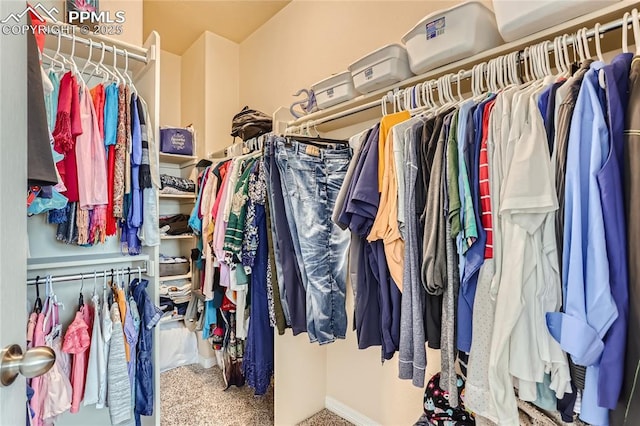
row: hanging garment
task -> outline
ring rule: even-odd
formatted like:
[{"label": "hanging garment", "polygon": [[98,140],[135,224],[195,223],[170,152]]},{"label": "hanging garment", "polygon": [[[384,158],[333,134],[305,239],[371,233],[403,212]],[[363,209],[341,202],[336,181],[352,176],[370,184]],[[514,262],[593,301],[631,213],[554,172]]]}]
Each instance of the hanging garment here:
[{"label": "hanging garment", "polygon": [[[255,395],[264,395],[267,391],[270,384],[274,366],[273,351],[273,329],[269,323],[267,292],[269,269],[267,232],[266,213],[264,204],[266,200],[266,189],[264,180],[259,178],[249,189],[249,203],[255,206],[255,213],[248,231],[254,234],[257,241],[257,245],[254,260],[250,262],[251,272],[251,319],[249,327],[243,362],[243,370],[247,383],[255,389]],[[262,168],[261,162],[258,167]],[[261,173],[263,179],[265,175]]]},{"label": "hanging garment", "polygon": [[86,306],[82,306],[77,312],[73,321],[66,331],[62,348],[64,352],[73,355],[72,360],[72,371],[71,382],[73,390],[72,403],[70,410],[71,413],[77,413],[80,408],[80,403],[84,396],[88,350],[90,346],[91,338],[89,334],[89,326],[85,320],[85,312]]},{"label": "hanging garment", "polygon": [[149,283],[147,280],[140,280],[134,279],[130,286],[133,297],[136,302],[140,317],[140,332],[138,340],[136,368],[135,415],[137,425],[140,425],[140,415],[149,416],[153,414],[154,405],[154,386],[153,382],[154,372],[154,368],[152,362],[153,338],[153,328],[156,326],[162,315],[162,311],[154,305],[146,290]]},{"label": "hanging garment", "polygon": [[102,366],[98,363],[99,371],[98,381],[99,385],[98,394],[98,400],[96,404],[97,409],[105,408],[107,400],[108,367],[108,363],[110,358],[110,352],[111,340],[113,329],[113,323],[111,319],[107,286],[105,276],[105,282],[103,286],[101,324],[101,332],[103,340],[103,357],[102,355],[103,362]]},{"label": "hanging garment", "polygon": [[48,78],[51,83],[52,89],[50,92],[45,91],[45,104],[47,116],[47,120],[50,133],[55,129],[56,117],[57,112],[58,108],[58,102],[60,83],[60,79],[57,73],[52,70],[48,74]]},{"label": "hanging garment", "polygon": [[624,372],[624,355],[626,348],[626,335],[629,305],[628,256],[627,257],[626,224],[624,215],[623,168],[625,108],[628,103],[629,72],[632,59],[632,53],[620,55],[613,59],[610,65],[603,67],[606,83],[607,108],[606,113],[610,142],[608,157],[598,175],[598,184],[603,213],[605,234],[610,272],[611,291],[619,315],[609,329],[604,340],[604,347],[600,364],[597,401],[598,405],[612,410],[616,408],[622,387]]},{"label": "hanging garment", "polygon": [[127,151],[126,107],[126,100],[125,85],[121,84],[118,88],[118,100],[117,109],[118,113],[116,139],[115,151],[114,176],[113,216],[116,218],[123,218],[123,206],[125,190],[125,174]]},{"label": "hanging garment", "polygon": [[105,92],[104,119],[104,141],[107,152],[107,172],[108,192],[107,219],[106,230],[107,236],[111,236],[115,235],[117,230],[116,219],[114,215],[115,177],[116,149],[116,136],[118,129],[118,111],[119,93],[117,84],[113,83],[106,87]]},{"label": "hanging garment", "polygon": [[[76,138],[76,152],[80,209],[89,210],[99,206],[104,206],[108,205],[106,160],[104,147],[98,125],[97,115],[88,89],[83,85],[80,90],[80,108],[83,133]],[[104,235],[106,216],[106,210],[102,210],[102,230],[98,232]]]},{"label": "hanging garment", "polygon": [[405,245],[405,268],[403,274],[403,290],[399,346],[399,378],[404,379],[412,379],[413,386],[424,387],[425,373],[427,362],[425,345],[422,343],[426,341],[423,316],[424,302],[424,293],[419,276],[417,230],[417,220],[415,208],[415,188],[417,176],[418,162],[416,152],[416,147],[421,138],[424,122],[420,120],[412,125],[405,133],[404,157],[405,163],[404,179]]},{"label": "hanging garment", "polygon": [[121,317],[121,313],[118,306],[118,303],[114,303],[111,307],[110,313],[113,326],[109,353],[107,382],[109,412],[112,424],[118,424],[130,420],[132,416],[131,393],[131,388],[127,370],[127,363],[125,349],[125,342]]},{"label": "hanging garment", "polygon": [[[38,376],[31,379],[29,386],[32,388],[33,394],[30,399],[30,408],[33,412],[33,417],[32,419],[34,426],[38,426],[42,425],[43,408],[46,391],[42,386],[43,376]],[[37,316],[33,340],[33,347],[42,346],[46,343],[45,339],[46,333],[44,327],[44,313],[38,313]]]},{"label": "hanging garment", "polygon": [[48,372],[43,375],[42,381],[47,383],[43,388],[47,389],[43,402],[42,418],[47,425],[55,421],[57,416],[65,412],[71,408],[73,392],[68,373],[69,361],[68,355],[62,351],[62,335],[57,302],[55,300],[55,295],[51,292],[49,298],[48,316],[50,316],[51,330],[45,338],[46,345],[52,348],[56,355],[56,360],[53,366]]},{"label": "hanging garment", "polygon": [[307,330],[306,317],[306,295],[300,268],[297,260],[298,252],[294,244],[291,231],[286,220],[286,212],[288,200],[283,197],[283,188],[279,166],[276,162],[276,137],[268,137],[265,144],[264,157],[265,171],[267,175],[269,203],[272,227],[271,231],[274,244],[274,256],[275,267],[282,303],[283,310],[287,323],[291,326],[293,334],[297,335]]},{"label": "hanging garment", "polygon": [[608,425],[608,410],[597,406],[597,386],[599,370],[599,359],[604,348],[603,339],[609,328],[618,316],[618,311],[611,293],[602,207],[596,175],[601,169],[610,149],[608,132],[604,111],[604,96],[598,82],[598,70],[604,65],[596,61],[585,75],[576,103],[569,139],[567,163],[565,210],[565,236],[563,254],[563,290],[565,313],[547,313],[547,321],[550,333],[572,357],[575,364],[587,366],[582,408],[579,418],[591,424]]},{"label": "hanging garment", "polygon": [[[383,344],[383,334],[388,333],[388,329],[381,329],[381,315],[385,314],[381,309],[379,277],[371,248],[372,244],[366,240],[376,215],[379,199],[376,185],[377,161],[376,156],[380,125],[376,124],[370,132],[361,149],[361,153],[354,171],[354,175],[347,193],[344,208],[339,217],[339,222],[347,224],[352,233],[351,244],[352,260],[350,268],[354,270],[357,278],[355,303],[355,319],[354,323],[358,339],[358,347],[362,349]],[[389,352],[393,349],[383,347],[382,352]]]},{"label": "hanging garment", "polygon": [[27,171],[29,185],[56,185],[58,181],[49,142],[49,126],[47,120],[47,113],[44,96],[42,75],[38,49],[33,33],[29,33],[27,37],[27,64],[28,68],[27,83],[27,103],[29,113],[27,127],[27,156],[28,160]]},{"label": "hanging garment", "polygon": [[[143,111],[143,113],[139,115],[142,135],[142,145],[143,149],[142,162],[140,170],[140,182],[143,189],[143,204],[142,209],[143,213],[142,226],[138,232],[138,236],[142,244],[146,246],[158,246],[160,243],[160,235],[157,227],[155,226],[159,219],[159,212],[156,197],[157,191],[160,186],[159,177],[159,170],[157,148],[155,141],[153,127],[148,107],[142,98],[138,97],[139,104]],[[148,147],[146,156],[145,157],[145,141]],[[147,162],[148,164],[148,177],[147,174]]]},{"label": "hanging garment", "polygon": [[106,371],[105,344],[102,332],[102,322],[101,317],[103,314],[99,296],[94,293],[92,300],[95,316],[92,329],[86,380],[84,399],[84,406],[98,404],[100,389],[105,385],[101,382],[107,377],[102,375],[102,371]]},{"label": "hanging garment", "polygon": [[98,84],[93,88],[89,91],[91,96],[101,138],[101,140],[105,140],[105,134],[104,123],[105,113],[104,115],[106,97],[104,85]]},{"label": "hanging garment", "polygon": [[351,155],[351,148],[323,149],[298,141],[281,138],[277,140],[276,155],[291,206],[287,216],[292,236],[296,234],[300,248],[299,266],[302,271],[302,263],[306,277],[307,311],[307,329],[311,343],[317,341],[321,344],[332,343],[336,338],[345,339],[347,324],[345,305],[346,279],[347,272],[346,261],[349,239],[349,235],[330,221],[335,200],[346,173]]},{"label": "hanging garment", "polygon": [[77,170],[75,152],[75,139],[82,131],[80,116],[77,99],[77,95],[74,96],[78,89],[77,82],[71,73],[66,73],[62,78],[60,82],[60,91],[58,103],[58,108],[56,120],[56,126],[53,132],[54,142],[54,149],[58,152],[65,155],[65,160],[56,164],[60,175],[67,189],[64,195],[68,198],[70,202],[77,202],[79,198],[78,193]]},{"label": "hanging garment", "polygon": [[627,228],[628,271],[629,289],[629,316],[627,336],[627,345],[625,353],[624,380],[622,393],[618,406],[611,416],[612,424],[622,424],[629,425],[633,423],[635,419],[640,418],[640,390],[637,386],[637,381],[640,374],[640,341],[637,337],[640,333],[640,288],[635,284],[640,277],[640,247],[637,242],[640,235],[640,228],[635,216],[640,206],[639,186],[640,182],[640,170],[637,166],[640,155],[640,102],[640,57],[635,56],[631,64],[629,79],[629,101],[626,111],[626,116],[624,138],[624,172],[625,208]]}]

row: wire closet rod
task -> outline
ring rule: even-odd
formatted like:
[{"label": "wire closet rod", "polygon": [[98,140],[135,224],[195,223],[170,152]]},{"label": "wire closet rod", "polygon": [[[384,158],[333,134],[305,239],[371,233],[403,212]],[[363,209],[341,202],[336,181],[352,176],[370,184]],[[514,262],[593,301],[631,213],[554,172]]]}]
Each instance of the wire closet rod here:
[{"label": "wire closet rod", "polygon": [[[106,52],[115,52],[119,56],[125,57],[126,56],[131,59],[147,64],[148,60],[146,55],[142,55],[130,52],[129,51],[125,52],[124,49],[119,49],[114,46],[107,45],[108,40],[103,40],[100,42],[85,38],[76,34],[78,28],[75,25],[58,22],[47,21],[47,25],[65,26],[70,28],[72,34],[59,30],[55,33],[49,33],[48,35],[55,37],[60,37],[70,40],[74,40],[79,43],[88,46],[101,50],[104,46]],[[133,49],[138,47],[131,45]]]},{"label": "wire closet rod", "polygon": [[[380,107],[382,99],[388,95],[384,94],[380,99],[363,104],[316,120],[310,120],[304,121],[297,125],[287,126],[287,130],[298,130],[304,127],[322,124],[341,119],[361,112]],[[601,25],[599,29],[599,34],[604,34],[622,27],[624,24],[623,18],[621,18]],[[459,74],[461,79],[466,79],[472,77],[472,71],[465,70]],[[586,30],[586,36],[589,38],[595,36],[595,29]],[[576,35],[572,34],[566,40],[567,43],[574,43],[576,40]],[[524,49],[518,50],[521,59],[525,59]],[[547,52],[553,51],[553,43],[549,42],[550,44],[547,48]],[[505,54],[496,56],[496,58],[502,56],[506,56],[514,52],[510,52]],[[534,43],[538,45],[544,41]],[[424,81],[435,81],[434,79]],[[457,74],[453,74],[457,79]],[[629,23],[629,18],[626,22]],[[390,89],[392,92],[394,89]]]},{"label": "wire closet rod", "polygon": [[[59,282],[78,281],[84,279],[111,277],[116,275],[116,271],[115,268],[113,274],[111,271],[95,272],[84,273],[65,275],[52,276],[51,282]],[[135,268],[130,268],[131,272],[137,274],[138,272],[143,273],[147,273],[147,267],[133,267]],[[27,285],[31,286],[36,284],[36,278],[27,280]],[[40,276],[39,283],[44,284],[45,278],[50,275],[43,275],[45,276]],[[117,271],[122,271],[122,268],[118,268]]]}]

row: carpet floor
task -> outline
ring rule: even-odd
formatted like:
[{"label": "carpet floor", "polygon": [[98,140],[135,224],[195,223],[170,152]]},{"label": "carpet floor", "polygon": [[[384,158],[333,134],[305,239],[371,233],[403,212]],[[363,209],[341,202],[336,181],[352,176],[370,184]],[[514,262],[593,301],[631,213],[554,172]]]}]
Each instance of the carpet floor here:
[{"label": "carpet floor", "polygon": [[[206,369],[197,364],[172,369],[161,374],[161,426],[274,426],[274,396],[272,385],[265,396],[255,397],[253,390],[247,386],[240,388],[232,387],[225,391],[221,370],[217,367]],[[353,424],[325,409],[298,424],[301,426],[349,426]]]},{"label": "carpet floor", "polygon": [[269,426],[274,424],[273,387],[269,389],[266,395],[257,397],[249,386],[238,388],[234,386],[225,391],[221,370],[217,367],[206,369],[197,364],[172,369],[161,374],[161,426]]}]

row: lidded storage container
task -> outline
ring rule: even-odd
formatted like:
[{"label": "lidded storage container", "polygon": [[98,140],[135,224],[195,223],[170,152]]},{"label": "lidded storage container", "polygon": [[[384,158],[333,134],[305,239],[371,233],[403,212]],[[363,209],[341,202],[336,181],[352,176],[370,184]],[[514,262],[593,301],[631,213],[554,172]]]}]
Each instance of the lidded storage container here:
[{"label": "lidded storage container", "polygon": [[412,73],[409,67],[407,51],[404,47],[398,44],[389,44],[371,53],[351,64],[348,68],[352,75],[355,88],[360,93],[368,93],[386,87],[410,77]]},{"label": "lidded storage container", "polygon": [[345,71],[338,74],[336,74],[312,85],[312,89],[316,97],[318,108],[325,109],[338,104],[355,98],[358,94],[355,88],[351,74],[349,71]]},{"label": "lidded storage container", "polygon": [[445,10],[437,11],[426,16],[410,31],[401,39],[408,51],[410,67],[413,73],[417,75],[495,47],[503,43],[502,39],[498,31],[494,14],[479,1],[469,1]]},{"label": "lidded storage container", "polygon": [[569,1],[549,0],[493,0],[493,4],[497,25],[501,35],[506,42],[510,42],[570,20],[580,16],[600,9],[615,3],[620,0],[573,0]]}]

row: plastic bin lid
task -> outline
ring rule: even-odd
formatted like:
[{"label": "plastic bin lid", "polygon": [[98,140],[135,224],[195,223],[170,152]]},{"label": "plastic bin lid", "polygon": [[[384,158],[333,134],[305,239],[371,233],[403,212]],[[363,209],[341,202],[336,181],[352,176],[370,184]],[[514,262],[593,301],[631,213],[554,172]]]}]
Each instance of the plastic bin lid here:
[{"label": "plastic bin lid", "polygon": [[406,44],[406,42],[410,35],[414,32],[416,28],[421,26],[436,17],[471,4],[475,4],[483,8],[492,13],[494,13],[479,0],[469,0],[464,2],[445,9],[438,10],[431,13],[427,15],[421,20],[409,31],[401,38],[401,41]]},{"label": "plastic bin lid", "polygon": [[392,43],[383,46],[363,56],[357,60],[350,64],[348,68],[350,72],[353,72],[357,65],[365,59],[387,49],[391,49],[394,48],[402,50],[406,53],[406,48],[402,45],[398,43]]}]

